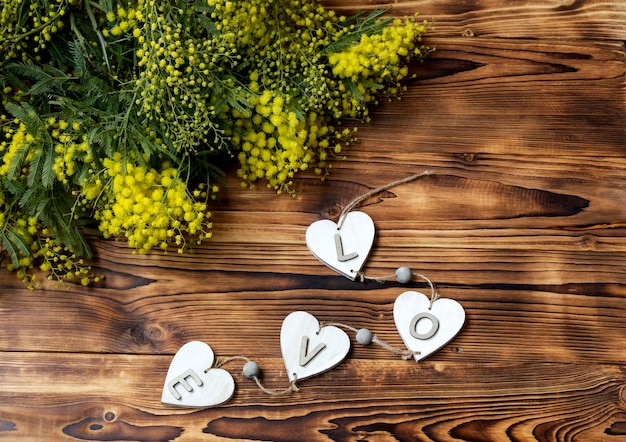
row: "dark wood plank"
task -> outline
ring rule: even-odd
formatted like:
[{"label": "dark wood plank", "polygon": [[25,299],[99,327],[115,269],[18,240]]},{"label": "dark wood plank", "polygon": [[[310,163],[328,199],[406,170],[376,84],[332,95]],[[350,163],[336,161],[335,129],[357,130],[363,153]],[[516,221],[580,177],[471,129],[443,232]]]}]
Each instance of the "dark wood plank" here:
[{"label": "dark wood plank", "polygon": [[550,38],[557,37],[572,40],[626,40],[626,7],[621,0],[607,0],[603,1],[589,0],[564,1],[554,0],[536,0],[511,3],[498,0],[484,0],[467,2],[450,0],[436,1],[399,0],[392,2],[381,0],[321,0],[322,4],[347,15],[363,9],[385,8],[392,6],[390,13],[401,18],[417,11],[423,19],[434,22],[434,34],[438,36],[469,36],[485,38]]},{"label": "dark wood plank", "polygon": [[[411,82],[403,100],[399,102],[385,103],[373,112],[372,122],[359,129],[358,136],[367,145],[375,145],[383,155],[387,150],[438,153],[443,152],[461,155],[489,153],[522,155],[623,156],[624,146],[624,84],[624,48],[622,43],[587,42],[583,45],[561,40],[534,40],[530,42],[512,39],[431,39],[437,49],[427,61],[415,67],[416,79]],[[388,133],[394,134],[390,141]]]},{"label": "dark wood plank", "polygon": [[[43,302],[41,292],[19,291],[8,292],[1,308],[12,321],[2,322],[0,336],[5,350],[117,353],[173,353],[188,340],[207,340],[218,352],[243,354],[249,357],[280,357],[279,332],[283,318],[294,310],[305,309],[323,321],[344,323],[356,328],[366,327],[393,345],[403,348],[393,318],[393,302],[400,293],[411,288],[428,293],[426,284],[415,283],[407,287],[397,283],[353,282],[334,274],[317,262],[310,263],[306,274],[283,272],[284,266],[279,258],[255,271],[227,268],[208,270],[179,270],[174,266],[161,277],[149,273],[164,271],[148,267],[111,265],[106,288],[47,289]],[[626,332],[625,316],[626,276],[622,270],[624,264],[602,254],[532,253],[450,251],[443,253],[431,251],[425,265],[417,270],[428,275],[437,283],[441,295],[458,300],[466,309],[468,320],[462,332],[443,350],[430,357],[435,360],[484,363],[496,360],[507,360],[622,363]],[[355,349],[356,357],[378,359],[390,357],[383,349]],[[37,312],[37,321],[32,320],[33,306],[46,306]],[[419,255],[405,248],[404,256]],[[392,268],[374,270],[394,272]],[[220,262],[219,253],[212,262]]]},{"label": "dark wood plank", "polygon": [[[240,387],[229,405],[205,410],[186,410],[158,406],[167,356],[67,355],[8,353],[0,363],[0,376],[12,382],[0,384],[0,434],[15,441],[39,439],[48,440],[263,440],[282,441],[305,440],[485,440],[613,440],[608,434],[622,435],[626,417],[622,387],[626,379],[623,371],[615,366],[597,365],[504,363],[472,364],[435,362],[373,361],[352,358],[326,374],[301,383],[299,392],[280,398],[268,396],[241,375],[237,363],[227,367]],[[280,388],[286,384],[282,360],[259,358],[267,385]],[[56,369],[62,362],[63,370]]]}]

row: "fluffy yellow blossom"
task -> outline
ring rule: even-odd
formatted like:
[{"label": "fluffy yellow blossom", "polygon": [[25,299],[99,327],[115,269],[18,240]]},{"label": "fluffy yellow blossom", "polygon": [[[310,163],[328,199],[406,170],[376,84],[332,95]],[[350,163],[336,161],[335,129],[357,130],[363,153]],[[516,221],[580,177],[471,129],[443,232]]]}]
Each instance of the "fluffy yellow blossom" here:
[{"label": "fluffy yellow blossom", "polygon": [[177,237],[192,237],[200,241],[211,236],[210,214],[205,203],[196,201],[194,194],[200,197],[207,195],[200,187],[196,193],[188,189],[187,185],[178,175],[178,170],[165,163],[160,170],[149,168],[130,162],[122,163],[119,153],[110,158],[105,158],[103,162],[104,167],[101,176],[90,178],[83,183],[82,194],[86,204],[97,200],[98,204],[95,208],[95,218],[99,223],[99,228],[105,237],[124,238],[131,247],[144,254],[156,246],[166,251],[168,243],[177,243],[182,250],[184,241],[177,241]]},{"label": "fluffy yellow blossom", "polygon": [[[76,171],[77,162],[88,163],[92,161],[93,157],[92,151],[86,140],[86,134],[76,131],[77,126],[80,130],[80,125],[75,123],[70,126],[68,122],[51,117],[45,120],[44,125],[49,134],[48,142],[53,148],[51,167],[57,180],[67,186]],[[17,129],[10,136],[10,142],[6,141],[0,143],[0,149],[4,152],[0,166],[0,176],[10,175],[10,179],[19,174],[16,162],[20,157],[19,153],[26,153],[25,160],[31,160],[36,155],[41,155],[45,139],[35,139],[33,135],[29,134],[24,123],[20,123]]]},{"label": "fluffy yellow blossom", "polygon": [[335,115],[354,117],[366,113],[365,104],[374,101],[385,85],[385,93],[389,95],[397,95],[402,88],[400,83],[408,74],[408,70],[404,62],[411,56],[419,58],[428,50],[417,46],[422,34],[426,33],[426,24],[408,18],[403,21],[398,19],[394,20],[393,25],[385,28],[380,34],[368,35],[363,35],[358,43],[349,47],[343,51],[333,52],[328,55],[328,61],[332,68],[332,73],[343,81],[338,90],[343,93],[334,93],[337,98],[335,109]]}]

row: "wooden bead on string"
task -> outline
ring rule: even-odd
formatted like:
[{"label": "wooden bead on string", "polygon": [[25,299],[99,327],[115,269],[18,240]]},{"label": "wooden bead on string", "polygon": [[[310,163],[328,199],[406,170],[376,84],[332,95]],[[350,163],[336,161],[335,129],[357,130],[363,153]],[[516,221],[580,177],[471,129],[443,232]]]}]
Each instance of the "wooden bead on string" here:
[{"label": "wooden bead on string", "polygon": [[411,280],[412,276],[412,272],[410,268],[408,267],[400,267],[396,270],[395,274],[397,282],[404,284],[408,283]]},{"label": "wooden bead on string", "polygon": [[373,335],[372,335],[371,331],[365,328],[362,328],[357,331],[356,336],[356,341],[360,344],[365,346],[371,344],[373,339]]},{"label": "wooden bead on string", "polygon": [[260,369],[257,363],[253,361],[249,361],[244,364],[243,369],[243,374],[249,379],[254,379],[254,378],[259,376],[260,374]]}]

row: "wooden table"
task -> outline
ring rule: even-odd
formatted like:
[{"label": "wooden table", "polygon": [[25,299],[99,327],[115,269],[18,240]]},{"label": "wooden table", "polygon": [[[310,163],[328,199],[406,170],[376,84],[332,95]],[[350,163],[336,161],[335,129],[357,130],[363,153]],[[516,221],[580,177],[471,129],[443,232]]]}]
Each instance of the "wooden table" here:
[{"label": "wooden table", "polygon": [[[419,12],[436,23],[426,42],[437,50],[427,62],[410,66],[419,78],[409,81],[404,99],[374,108],[372,122],[359,128],[360,143],[347,148],[345,161],[334,161],[331,175],[324,182],[306,172],[295,183],[297,198],[275,194],[262,185],[244,191],[231,170],[220,203],[213,207],[214,238],[190,254],[136,256],[121,242],[93,240],[96,270],[106,275],[105,283],[95,288],[46,286],[31,292],[3,269],[0,274],[0,440],[153,440],[390,441],[457,440],[626,441],[626,111],[625,76],[626,4],[622,1],[400,1],[393,4],[395,16]],[[200,410],[167,407],[160,402],[164,379],[173,356],[186,341],[208,342],[219,359],[243,354],[259,363],[265,387],[279,390],[288,386],[279,340],[282,321],[291,312],[303,309],[323,321],[368,328],[394,347],[403,347],[393,320],[393,301],[405,290],[429,291],[423,282],[354,283],[320,264],[303,242],[306,228],[317,219],[335,219],[345,203],[373,188],[427,169],[435,174],[385,191],[359,208],[374,219],[377,237],[364,270],[371,275],[387,275],[404,264],[434,280],[442,297],[459,300],[468,316],[464,328],[448,345],[419,363],[403,360],[378,346],[361,346],[353,340],[350,355],[334,369],[298,383],[301,391],[278,397],[267,395],[242,375],[239,361],[224,366],[236,380],[236,393],[226,405]],[[327,0],[326,5],[346,12],[383,5],[378,2]]]}]

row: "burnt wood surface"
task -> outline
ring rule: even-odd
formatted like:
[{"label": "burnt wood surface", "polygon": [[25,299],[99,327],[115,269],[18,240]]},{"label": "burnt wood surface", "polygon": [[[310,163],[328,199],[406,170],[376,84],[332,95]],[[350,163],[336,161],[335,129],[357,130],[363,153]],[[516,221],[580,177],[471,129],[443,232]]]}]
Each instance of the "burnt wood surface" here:
[{"label": "burnt wood surface", "polygon": [[[393,2],[392,15],[419,14],[435,26],[423,42],[437,49],[427,61],[409,66],[416,77],[406,82],[407,90],[402,101],[384,102],[372,110],[372,122],[359,125],[359,143],[345,149],[346,160],[336,160],[326,181],[304,171],[294,182],[296,197],[277,195],[262,184],[244,190],[231,169],[219,203],[213,205],[213,238],[190,253],[133,255],[123,242],[90,239],[95,252],[94,270],[107,276],[96,288],[48,283],[31,292],[6,270],[0,272],[0,440],[277,441],[622,441],[626,439],[626,100],[624,89],[626,66],[626,4],[622,1],[422,1]],[[345,203],[374,188],[429,169],[433,175],[382,192],[360,206],[376,224],[376,240],[363,270],[370,276],[387,275],[406,265],[435,281],[441,295],[461,302],[468,318],[463,329],[448,345],[419,363],[404,360],[377,346],[363,347],[354,341],[348,357],[334,369],[301,382],[299,392],[279,397],[268,396],[242,374],[239,360],[223,365],[236,379],[234,398],[222,406],[201,410],[172,408],[159,402],[169,363],[180,346],[193,339],[209,343],[219,359],[244,355],[260,363],[264,386],[277,390],[289,386],[278,341],[283,317],[296,310],[306,310],[322,321],[365,327],[393,346],[403,347],[393,320],[393,302],[405,289],[428,291],[425,283],[352,282],[319,263],[303,242],[306,229],[314,220],[336,219]],[[384,1],[328,0],[324,4],[343,13],[388,6]]]}]

